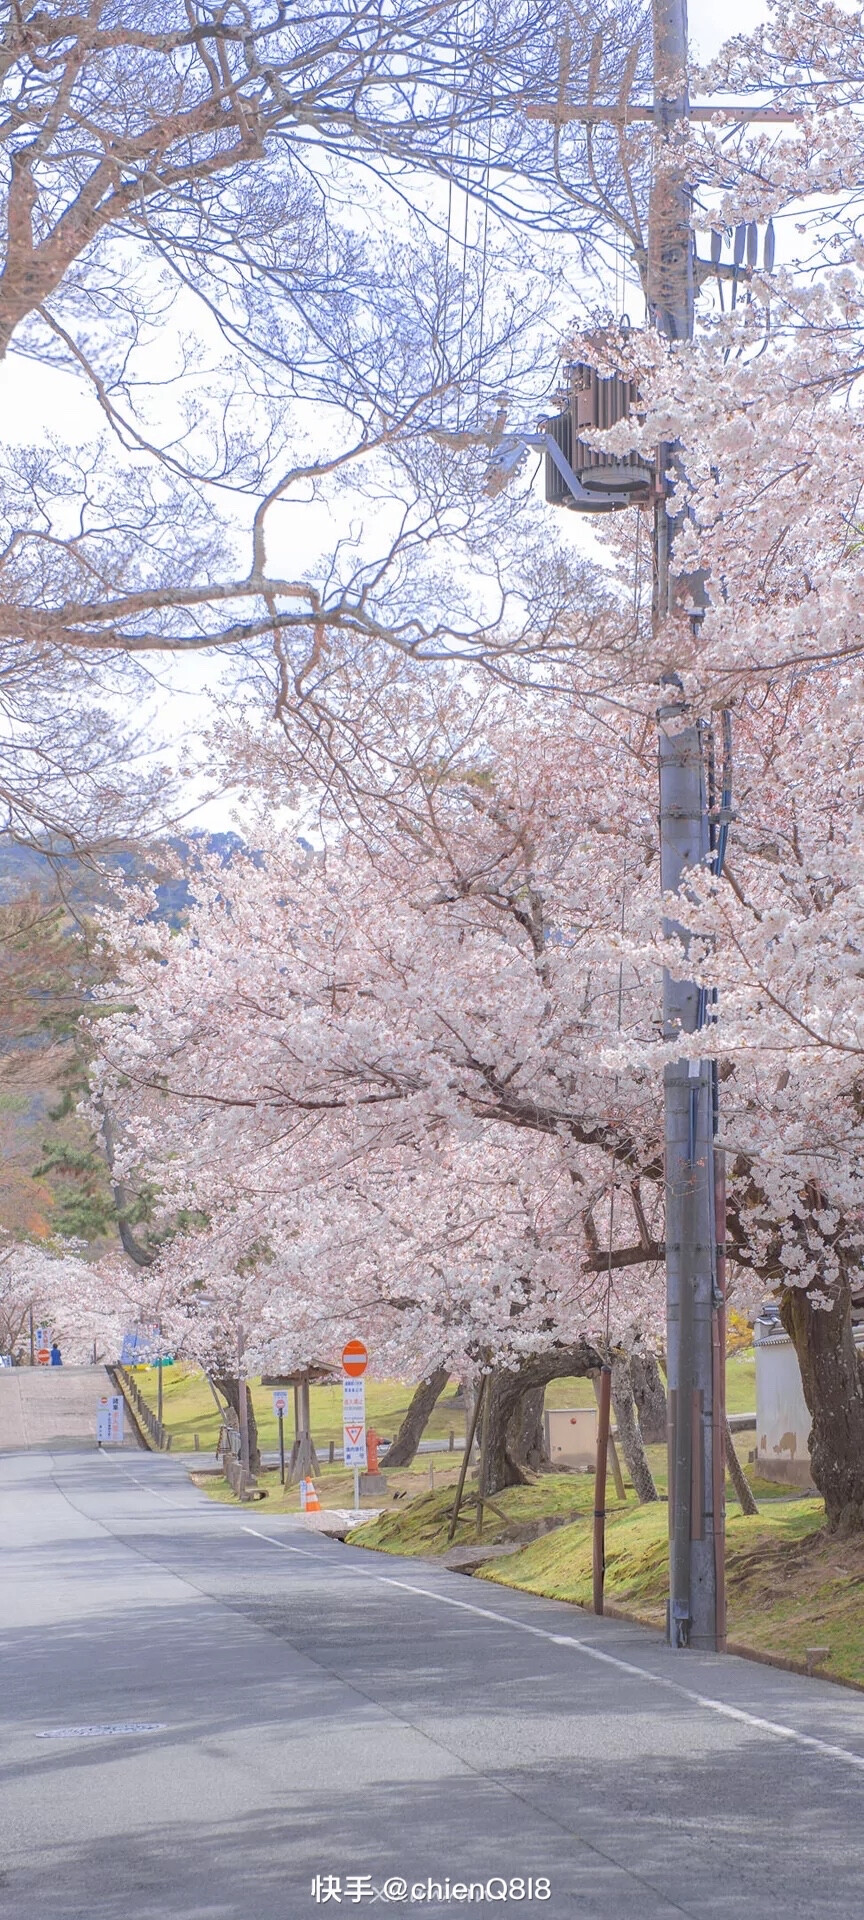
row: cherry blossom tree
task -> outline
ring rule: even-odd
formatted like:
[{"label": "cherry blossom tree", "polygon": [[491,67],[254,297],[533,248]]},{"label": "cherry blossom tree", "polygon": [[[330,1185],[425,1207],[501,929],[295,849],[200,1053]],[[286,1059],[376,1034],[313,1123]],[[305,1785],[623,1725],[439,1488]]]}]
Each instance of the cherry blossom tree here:
[{"label": "cherry blossom tree", "polygon": [[110,1298],[106,1283],[71,1245],[21,1243],[4,1234],[0,1250],[0,1350],[21,1364],[29,1347],[30,1323],[45,1325],[61,1348],[67,1363],[86,1364],[92,1359],[95,1342],[101,1355],[117,1353],[120,1343],[119,1298]]},{"label": "cherry blossom tree", "polygon": [[[206,874],[180,939],[132,915],[111,927],[132,1012],[99,1022],[96,1095],[115,1114],[130,1175],[158,1185],[163,1212],[198,1210],[207,1227],[181,1244],[190,1275],[207,1293],[215,1256],[233,1321],[274,1330],[275,1345],[255,1348],[265,1364],[332,1346],[362,1315],[390,1365],[423,1373],[438,1365],[501,1364],[525,1380],[531,1362],[570,1343],[659,1333],[663,1222],[658,1077],[665,1058],[654,991],[660,963],[651,756],[633,719],[599,722],[576,701],[462,693],[414,670],[378,704],[340,802],[334,783],[316,818],[331,842],[308,852],[262,825],[256,855]],[[784,848],[803,845],[805,794],[821,859],[843,782],[802,775],[802,716],[824,715],[824,687],[802,687],[795,725],[790,702],[754,690],[736,714],[738,826],[725,884],[697,883],[687,911],[708,990],[721,983],[720,1020],[693,1046],[722,1058],[729,1249],[742,1302],[778,1287],[790,1312],[818,1313],[820,1289],[857,1259],[860,1208],[854,1100],[840,1123],[824,1102],[824,1074],[788,1073],[775,1087],[770,1045],[753,1013],[761,985],[742,998],[721,940],[719,915],[782,884]],[[283,729],[272,729],[270,766],[258,731],[254,759],[271,801],[309,768],[309,737],[292,763]],[[833,1516],[849,1479],[823,1475],[817,1447],[813,1457]],[[767,912],[763,947],[779,966],[778,913]],[[835,1384],[821,1393],[826,1432],[842,1415]],[[836,742],[848,783],[856,757]],[[762,949],[742,940],[749,966]]]},{"label": "cherry blossom tree", "polygon": [[[261,854],[205,876],[181,938],[133,919],[110,925],[132,1013],[98,1021],[95,1092],[122,1140],[121,1174],[157,1186],[164,1217],[195,1209],[207,1228],[170,1245],[170,1265],[204,1290],[203,1338],[208,1339],[214,1297],[250,1329],[262,1365],[330,1349],[357,1323],[374,1326],[379,1363],[422,1374],[437,1365],[510,1371],[509,1412],[535,1376],[596,1366],[600,1344],[634,1330],[659,1332],[656,1111],[603,1070],[596,1053],[619,998],[619,968],[595,942],[593,920],[622,899],[622,839],[644,863],[651,812],[625,812],[648,772],[624,734],[617,743],[623,791],[609,787],[608,735],[598,744],[589,721],[533,701],[451,696],[447,736],[422,730],[442,721],[443,684],[410,673],[403,691],[415,722],[400,703],[365,746],[383,781],[373,845],[367,806],[327,854],[302,853],[261,827]],[[643,1241],[645,1260],[616,1292],[622,1223]],[[415,733],[413,773],[391,787],[396,741]],[[619,1212],[609,1219],[610,1159]]]}]

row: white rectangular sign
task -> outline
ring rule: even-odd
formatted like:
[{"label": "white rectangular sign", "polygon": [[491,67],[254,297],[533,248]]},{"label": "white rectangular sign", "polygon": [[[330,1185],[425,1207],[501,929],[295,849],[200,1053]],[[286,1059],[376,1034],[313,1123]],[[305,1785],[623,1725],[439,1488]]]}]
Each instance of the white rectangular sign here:
[{"label": "white rectangular sign", "polygon": [[346,1467],[366,1470],[367,1462],[365,1412],[365,1382],[363,1377],[353,1378],[345,1376],[343,1380],[343,1460]]},{"label": "white rectangular sign", "polygon": [[124,1437],[124,1403],[121,1395],[101,1396],[97,1412],[97,1440],[99,1444],[122,1445]]},{"label": "white rectangular sign", "polygon": [[273,1407],[274,1415],[278,1418],[280,1413],[284,1416],[287,1410],[288,1402],[288,1395],[287,1390],[278,1390],[273,1392]]}]

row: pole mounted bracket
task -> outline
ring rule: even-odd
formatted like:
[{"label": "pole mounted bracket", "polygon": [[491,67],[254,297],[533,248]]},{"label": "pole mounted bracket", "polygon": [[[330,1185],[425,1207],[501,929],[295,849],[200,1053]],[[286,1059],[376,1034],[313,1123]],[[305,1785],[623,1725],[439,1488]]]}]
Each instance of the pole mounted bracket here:
[{"label": "pole mounted bracket", "polygon": [[487,471],[487,491],[494,494],[500,491],[518,470],[526,453],[533,449],[541,451],[552,464],[563,482],[568,496],[565,504],[579,511],[595,514],[613,512],[636,503],[642,504],[647,495],[644,483],[630,493],[623,489],[587,488],[574,470],[564,451],[552,434],[544,430],[509,436],[502,440]]},{"label": "pole mounted bracket", "polygon": [[543,452],[550,458],[572,496],[576,505],[587,511],[596,511],[596,498],[585,489],[562,450],[550,433],[535,431],[506,436],[501,442],[488,469],[487,484],[489,492],[497,492],[518,470],[526,454],[533,449]]}]

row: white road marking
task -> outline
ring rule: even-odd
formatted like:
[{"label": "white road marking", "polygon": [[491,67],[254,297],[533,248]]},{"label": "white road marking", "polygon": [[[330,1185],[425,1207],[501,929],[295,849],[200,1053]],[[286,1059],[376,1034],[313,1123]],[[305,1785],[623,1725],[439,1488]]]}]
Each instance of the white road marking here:
[{"label": "white road marking", "polygon": [[103,1449],[99,1449],[100,1457],[108,1462],[128,1479],[136,1484],[153,1497],[157,1497],[178,1510],[191,1511],[193,1509],[185,1509],[182,1503],[173,1500],[156,1489],[150,1487],[135,1475],[130,1473],[115,1456],[109,1456]]},{"label": "white road marking", "polygon": [[35,1733],[35,1739],[73,1739],[112,1736],[153,1732],[167,1730],[167,1723],[158,1723],[132,1721],[124,1723],[86,1724],[49,1729]]},{"label": "white road marking", "polygon": [[[404,1590],[570,1649],[633,1678],[643,1680],[699,1707],[752,1729],[792,1743],[843,1763],[864,1773],[864,1757],[783,1724],[772,1721],[691,1689],[672,1679],[605,1652],[591,1644],[573,1636],[557,1634],[487,1608],[362,1568],[344,1567],[338,1571],[359,1574],[376,1582]],[[317,1553],[296,1547],[245,1525],[242,1530],[286,1551],[315,1559],[321,1558]]]}]

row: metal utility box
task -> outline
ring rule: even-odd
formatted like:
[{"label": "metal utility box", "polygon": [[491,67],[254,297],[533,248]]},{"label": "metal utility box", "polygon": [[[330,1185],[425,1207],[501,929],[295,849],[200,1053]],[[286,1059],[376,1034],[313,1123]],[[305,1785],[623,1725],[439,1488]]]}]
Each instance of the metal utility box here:
[{"label": "metal utility box", "polygon": [[546,1410],[544,1417],[547,1452],[553,1463],[576,1470],[593,1469],[596,1461],[598,1412],[596,1408]]},{"label": "metal utility box", "polygon": [[636,453],[617,456],[584,443],[579,434],[586,429],[607,430],[627,418],[639,402],[635,384],[616,374],[606,377],[599,375],[596,369],[581,362],[570,369],[570,402],[564,412],[544,422],[544,430],[554,439],[584,489],[591,496],[590,505],[575,497],[548,452],[545,459],[546,502],[585,512],[608,512],[650,501],[655,469]]}]

